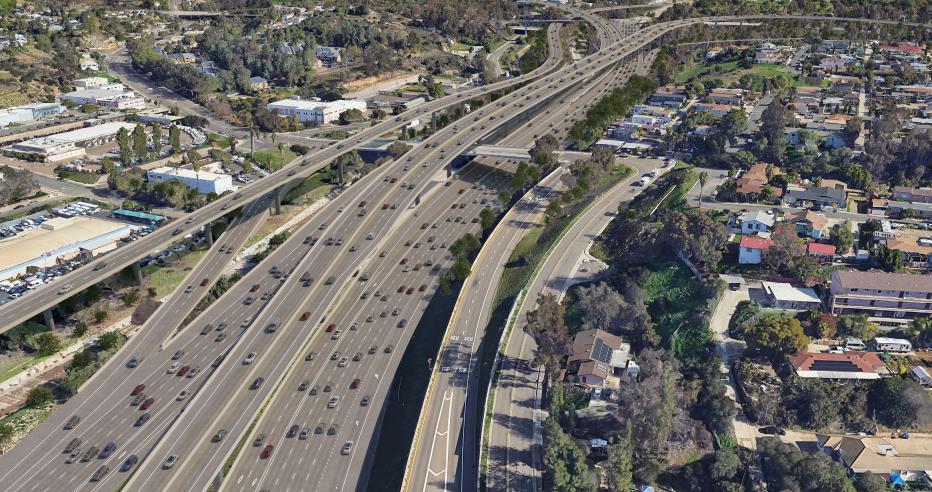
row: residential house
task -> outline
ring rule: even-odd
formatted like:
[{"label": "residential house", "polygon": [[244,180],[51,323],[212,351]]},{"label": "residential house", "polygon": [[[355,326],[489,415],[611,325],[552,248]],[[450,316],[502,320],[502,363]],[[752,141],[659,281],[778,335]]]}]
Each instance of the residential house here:
[{"label": "residential house", "polygon": [[893,199],[912,202],[932,203],[932,188],[916,188],[901,186],[895,186],[893,192]]},{"label": "residential house", "polygon": [[875,352],[867,352],[852,351],[841,353],[823,353],[801,352],[789,358],[789,363],[794,369],[797,376],[801,378],[814,378],[838,382],[847,382],[854,383],[862,381],[879,379],[882,375],[886,375],[887,371],[884,363]]},{"label": "residential house", "polygon": [[251,90],[256,91],[261,91],[269,89],[269,84],[267,80],[258,76],[254,76],[249,78],[249,86]]},{"label": "residential house", "polygon": [[608,387],[617,388],[619,381],[619,375],[624,373],[630,358],[630,345],[622,342],[620,338],[600,329],[594,329],[581,331],[575,336],[571,354],[568,360],[568,370],[570,374],[574,374],[573,380],[578,383],[598,387]]},{"label": "residential house", "polygon": [[815,239],[820,239],[826,232],[827,219],[822,215],[809,210],[800,210],[802,211],[786,214],[784,222],[793,226],[798,234],[805,237],[809,237]]},{"label": "residential house", "polygon": [[729,112],[733,110],[742,110],[742,107],[728,104],[702,103],[699,103],[693,106],[693,110],[696,112],[707,112],[714,118],[720,118],[724,116]]},{"label": "residential house", "polygon": [[832,272],[830,291],[829,311],[834,315],[867,314],[870,320],[884,326],[901,326],[907,324],[910,319],[932,316],[932,276],[877,271],[837,270]]},{"label": "residential house", "polygon": [[203,60],[200,64],[200,71],[212,77],[215,77],[219,74],[220,70],[216,63],[211,60]]},{"label": "residential house", "polygon": [[[748,170],[743,173],[736,181],[736,192],[745,195],[760,195],[769,181],[767,164],[761,163],[756,163]],[[779,169],[774,167],[773,171],[774,175],[779,174]]]},{"label": "residential house", "polygon": [[717,104],[739,106],[744,104],[744,99],[745,91],[741,89],[713,88],[706,97],[707,101]]},{"label": "residential house", "polygon": [[752,236],[743,236],[740,241],[739,246],[739,264],[761,264],[764,252],[773,244],[773,240]]},{"label": "residential house", "polygon": [[817,441],[821,449],[852,472],[859,474],[868,472],[886,477],[894,484],[905,486],[907,482],[927,482],[932,465],[932,438],[924,436],[911,436],[907,438],[899,438],[883,436],[827,435],[817,435]]},{"label": "residential house", "polygon": [[824,187],[813,187],[804,190],[796,189],[788,189],[783,197],[784,203],[789,206],[800,207],[806,208],[810,206],[826,207],[843,208],[846,202],[847,194],[843,189]]},{"label": "residential house", "polygon": [[807,255],[815,258],[821,264],[831,263],[833,261],[836,251],[835,246],[811,241],[806,246]]},{"label": "residential house", "polygon": [[84,55],[80,60],[79,64],[82,71],[93,71],[95,72],[100,70],[100,66],[96,59],[88,55]]},{"label": "residential house", "polygon": [[761,233],[767,233],[774,226],[775,220],[773,212],[760,210],[754,210],[741,213],[738,218],[741,233],[751,235]]},{"label": "residential house", "polygon": [[688,96],[684,86],[665,86],[658,89],[653,93],[649,102],[650,105],[664,106],[678,108],[687,100]]},{"label": "residential house", "polygon": [[804,310],[815,309],[820,306],[821,301],[813,289],[795,287],[788,283],[762,281],[762,289],[770,307],[778,309],[795,310]]},{"label": "residential house", "polygon": [[886,240],[886,245],[888,249],[899,251],[901,259],[902,267],[910,269],[929,269],[932,265],[929,260],[932,259],[932,238],[907,236],[891,238]]},{"label": "residential house", "polygon": [[176,63],[183,64],[192,64],[196,62],[196,58],[194,54],[186,52],[181,53],[173,53],[166,55],[167,58],[172,60]]},{"label": "residential house", "polygon": [[315,49],[315,55],[320,65],[326,67],[330,67],[335,66],[341,62],[342,56],[342,49],[337,47],[317,46]]},{"label": "residential house", "polygon": [[889,216],[927,218],[932,217],[932,203],[896,201],[889,201],[887,208]]}]

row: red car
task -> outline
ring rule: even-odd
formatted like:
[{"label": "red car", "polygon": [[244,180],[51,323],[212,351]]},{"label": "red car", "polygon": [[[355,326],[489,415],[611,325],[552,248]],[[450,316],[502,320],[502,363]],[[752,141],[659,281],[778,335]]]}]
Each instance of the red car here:
[{"label": "red car", "polygon": [[142,392],[145,388],[145,384],[139,384],[132,390],[131,395],[131,396],[135,396]]},{"label": "red car", "polygon": [[427,286],[426,284],[422,284],[419,288],[419,292],[423,292],[426,291]]},{"label": "red car", "polygon": [[414,289],[415,288],[412,287],[408,288],[406,293],[407,295],[411,295],[413,293]]},{"label": "red car", "polygon": [[400,260],[400,265],[405,265],[407,263],[407,259],[405,258],[404,258]]},{"label": "red car", "polygon": [[384,210],[388,209],[389,205],[386,203],[382,205],[381,209]]},{"label": "red car", "polygon": [[401,293],[405,291],[405,287],[406,286],[402,285],[398,287],[397,293]]},{"label": "red car", "polygon": [[250,290],[250,292],[255,292],[260,289],[260,284],[254,284]]},{"label": "red car", "polygon": [[457,209],[458,205],[454,203],[453,205],[452,203],[451,209]]},{"label": "red car", "polygon": [[265,446],[260,455],[261,459],[268,459],[272,454],[275,446],[270,444]]},{"label": "red car", "polygon": [[458,194],[463,194],[465,191],[464,187],[462,190],[461,188],[458,192]]},{"label": "red car", "polygon": [[310,314],[310,312],[305,312],[299,317],[300,321],[305,321],[309,318]]},{"label": "red car", "polygon": [[357,378],[353,380],[350,385],[350,389],[358,389],[359,385],[360,387],[361,380],[358,378]]},{"label": "red car", "polygon": [[208,278],[204,278],[201,282],[200,284],[203,288],[203,286],[207,286],[209,282],[209,280]]},{"label": "red car", "polygon": [[190,369],[190,366],[187,365],[182,367],[177,371],[177,376],[180,377],[184,376]]},{"label": "red car", "polygon": [[148,398],[139,406],[140,410],[146,410],[151,407],[154,403],[154,398]]},{"label": "red car", "polygon": [[336,327],[335,324],[331,324],[327,326],[326,331],[328,333],[333,332]]},{"label": "red car", "polygon": [[361,201],[358,206],[361,207],[365,207],[366,203],[366,201]]},{"label": "red car", "polygon": [[390,183],[395,183],[397,182],[397,178],[394,177],[390,179]]}]

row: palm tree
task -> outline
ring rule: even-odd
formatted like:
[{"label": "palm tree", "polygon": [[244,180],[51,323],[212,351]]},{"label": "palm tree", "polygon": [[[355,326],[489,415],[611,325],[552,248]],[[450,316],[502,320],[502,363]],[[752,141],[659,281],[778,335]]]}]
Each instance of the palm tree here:
[{"label": "palm tree", "polygon": [[705,171],[701,171],[698,176],[698,179],[700,186],[699,202],[701,205],[702,199],[703,189],[709,177],[708,173]]}]

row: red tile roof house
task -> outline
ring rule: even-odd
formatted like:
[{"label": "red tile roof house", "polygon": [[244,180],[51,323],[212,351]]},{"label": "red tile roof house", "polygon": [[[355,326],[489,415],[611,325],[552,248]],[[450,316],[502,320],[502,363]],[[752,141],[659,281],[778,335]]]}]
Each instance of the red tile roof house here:
[{"label": "red tile roof house", "polygon": [[807,254],[816,258],[819,263],[831,263],[835,254],[835,246],[827,244],[812,242],[807,243]]},{"label": "red tile roof house", "polygon": [[818,353],[802,352],[790,357],[789,363],[794,369],[799,378],[815,378],[840,382],[855,382],[878,379],[882,376],[889,373],[883,362],[875,352],[867,352],[853,351],[839,354],[835,353]]},{"label": "red tile roof house", "polygon": [[762,262],[763,252],[767,250],[773,244],[773,240],[750,236],[745,236],[741,238],[739,246],[739,264],[759,264]]}]

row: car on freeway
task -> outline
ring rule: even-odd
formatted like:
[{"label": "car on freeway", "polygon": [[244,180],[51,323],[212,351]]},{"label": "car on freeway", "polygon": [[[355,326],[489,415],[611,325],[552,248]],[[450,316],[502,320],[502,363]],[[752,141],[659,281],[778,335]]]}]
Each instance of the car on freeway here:
[{"label": "car on freeway", "polygon": [[221,429],[212,437],[211,442],[215,442],[214,443],[222,441],[227,432],[226,429]]},{"label": "car on freeway", "polygon": [[299,430],[299,426],[295,424],[289,428],[289,429],[286,434],[287,439],[288,438],[293,438],[298,434]]},{"label": "car on freeway", "polygon": [[365,396],[364,395],[360,401],[360,406],[364,407],[368,406],[368,405],[370,401],[370,396],[368,395]]},{"label": "car on freeway", "polygon": [[338,404],[339,398],[338,396],[332,396],[329,400],[327,406],[330,410],[336,408],[337,404]]},{"label": "car on freeway", "polygon": [[199,368],[198,367],[194,367],[189,370],[186,377],[189,379],[193,379],[199,370]]},{"label": "car on freeway", "polygon": [[64,449],[63,454],[67,454],[72,452],[78,448],[82,443],[81,439],[77,438],[73,438]]},{"label": "car on freeway", "polygon": [[354,355],[352,360],[356,362],[360,361],[362,357],[362,353],[360,352],[356,352]]},{"label": "car on freeway", "polygon": [[151,407],[154,403],[154,398],[150,397],[144,401],[139,406],[140,410],[146,410]]},{"label": "car on freeway", "polygon": [[209,280],[208,278],[204,278],[199,285],[203,287],[208,285],[209,284]]},{"label": "car on freeway", "polygon": [[138,462],[138,458],[135,454],[131,454],[123,463],[120,470],[122,472],[127,472]]},{"label": "car on freeway", "polygon": [[374,354],[377,352],[378,348],[376,345],[371,345],[368,351],[368,354]]},{"label": "car on freeway", "polygon": [[73,415],[68,419],[63,428],[65,430],[70,430],[77,426],[81,419],[78,415]]},{"label": "car on freeway", "polygon": [[346,357],[342,357],[339,361],[337,365],[341,368],[346,367],[348,363],[348,358]]},{"label": "car on freeway", "polygon": [[333,436],[331,435],[335,435],[338,432],[339,428],[339,424],[333,423],[328,429],[327,434]]},{"label": "car on freeway", "polygon": [[391,343],[384,348],[384,353],[392,353],[393,349],[393,345]]},{"label": "car on freeway", "polygon": [[257,356],[256,352],[250,352],[244,357],[243,362],[244,365],[248,365],[252,363],[256,358]]},{"label": "car on freeway", "polygon": [[309,352],[305,357],[304,361],[313,361],[316,357],[316,353],[314,352]]},{"label": "car on freeway", "polygon": [[314,396],[312,395],[317,395],[320,389],[319,385],[316,385],[312,387],[309,392],[309,395]]},{"label": "car on freeway", "polygon": [[177,362],[172,362],[169,366],[166,371],[169,375],[175,373],[177,369],[180,364]]},{"label": "car on freeway", "polygon": [[355,378],[351,383],[349,387],[351,388],[349,389],[358,389],[361,383],[361,379],[359,378]]},{"label": "car on freeway", "polygon": [[130,405],[133,406],[137,406],[141,404],[147,397],[146,393],[141,393],[135,397],[131,402]]},{"label": "car on freeway", "polygon": [[325,429],[325,424],[322,422],[316,426],[314,430],[314,434],[318,435],[323,433]]},{"label": "car on freeway", "polygon": [[269,444],[265,446],[265,447],[260,454],[260,458],[263,459],[268,459],[272,454],[274,450],[274,445]]},{"label": "car on freeway", "polygon": [[260,284],[255,284],[251,287],[250,292],[255,292],[259,290],[260,286]]},{"label": "car on freeway", "polygon": [[336,325],[332,323],[328,325],[325,330],[328,333],[330,333],[334,331],[336,327]]},{"label": "car on freeway", "polygon": [[186,365],[179,369],[177,373],[177,377],[182,377],[186,374],[187,374],[190,369],[190,366]]},{"label": "car on freeway", "polygon": [[311,431],[310,427],[305,426],[300,433],[298,437],[299,440],[303,440],[307,439]]},{"label": "car on freeway", "polygon": [[331,339],[334,340],[338,340],[340,339],[342,334],[342,330],[335,330],[331,335]]},{"label": "car on freeway", "polygon": [[87,462],[97,455],[99,450],[97,447],[93,446],[88,448],[81,457],[80,462]]},{"label": "car on freeway", "polygon": [[255,390],[261,387],[262,383],[264,382],[264,378],[262,377],[257,377],[253,382],[250,387],[251,390]]},{"label": "car on freeway", "polygon": [[139,394],[146,388],[146,384],[140,384],[135,387],[134,388],[131,393],[131,396],[135,396]]},{"label": "car on freeway", "polygon": [[109,457],[116,449],[116,444],[113,442],[108,442],[105,446],[101,451],[98,457],[101,459],[105,459]]},{"label": "car on freeway", "polygon": [[323,390],[325,392],[331,392],[333,385],[333,384],[334,383],[330,382],[326,384]]},{"label": "car on freeway", "polygon": [[190,393],[186,390],[182,390],[178,395],[176,398],[177,401],[184,401],[189,394]]},{"label": "car on freeway", "polygon": [[171,358],[171,360],[178,360],[184,355],[184,351],[180,350],[179,350],[175,352]]},{"label": "car on freeway", "polygon": [[265,434],[259,434],[255,439],[253,442],[253,447],[258,447],[262,445],[265,441],[266,438]]},{"label": "car on freeway", "polygon": [[341,449],[341,454],[344,455],[349,455],[352,451],[353,445],[353,441],[347,441],[343,446]]},{"label": "car on freeway", "polygon": [[79,460],[82,453],[83,452],[79,449],[74,450],[65,461],[66,464],[72,464]]},{"label": "car on freeway", "polygon": [[178,456],[173,454],[171,455],[167,456],[162,465],[163,469],[170,469],[176,464],[178,460]]},{"label": "car on freeway", "polygon": [[309,386],[309,381],[307,380],[303,380],[298,386],[298,391],[305,391]]},{"label": "car on freeway", "polygon": [[93,474],[90,479],[91,482],[97,482],[103,479],[109,472],[109,467],[106,465],[101,465]]},{"label": "car on freeway", "polygon": [[134,424],[135,427],[140,427],[146,423],[149,419],[151,417],[150,413],[146,412],[138,417]]}]

